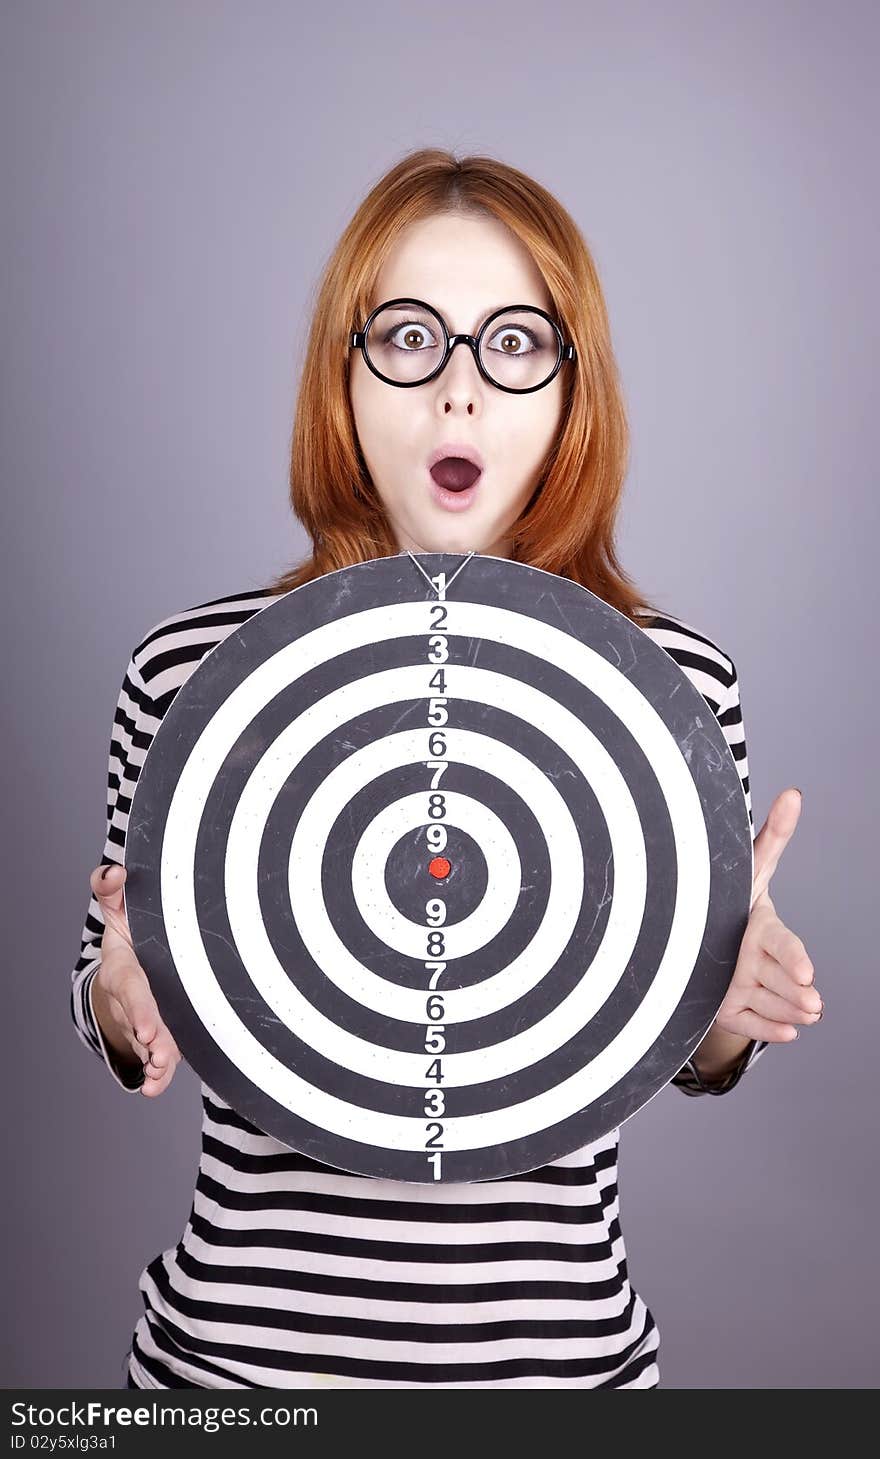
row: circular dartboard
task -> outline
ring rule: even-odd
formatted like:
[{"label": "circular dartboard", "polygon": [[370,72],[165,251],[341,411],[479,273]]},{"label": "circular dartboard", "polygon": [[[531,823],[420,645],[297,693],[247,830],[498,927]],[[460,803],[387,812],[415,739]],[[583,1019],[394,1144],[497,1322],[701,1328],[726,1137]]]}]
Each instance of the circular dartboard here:
[{"label": "circular dartboard", "polygon": [[340,1170],[417,1183],[480,1181],[533,1170],[609,1133],[667,1084],[705,1035],[726,994],[748,915],[753,871],[750,822],[738,769],[714,713],[688,677],[647,633],[586,589],[551,573],[489,556],[405,552],[333,572],[272,601],[210,651],[178,691],[146,755],[129,816],[125,902],[136,953],[183,1056],[207,1084],[253,1124],[292,1148]]}]

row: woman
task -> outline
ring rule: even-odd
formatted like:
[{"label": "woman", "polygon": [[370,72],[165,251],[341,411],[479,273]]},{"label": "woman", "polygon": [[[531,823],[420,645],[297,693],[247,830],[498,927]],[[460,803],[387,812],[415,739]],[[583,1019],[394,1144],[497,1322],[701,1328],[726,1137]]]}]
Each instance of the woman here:
[{"label": "woman", "polygon": [[[154,1098],[166,1090],[181,1057],[133,953],[123,908],[123,854],[130,797],[151,739],[176,693],[207,651],[274,597],[331,570],[400,551],[483,553],[521,561],[580,582],[632,619],[679,662],[717,716],[737,763],[751,819],[747,760],[735,665],[711,637],[643,603],[616,560],[613,537],[626,464],[627,427],[597,272],[576,226],[558,202],[532,179],[495,161],[426,150],[407,156],[375,187],[349,224],[326,271],[315,312],[292,435],[291,502],[314,544],[310,558],[270,585],[218,598],[165,619],[147,633],[132,654],[119,697],[111,743],[108,830],[102,867],[97,867],[71,993],[75,1029],[123,1088]],[[203,1084],[202,1150],[194,1199],[182,1238],[146,1266],[139,1283],[145,1309],[132,1337],[128,1382],[134,1387],[573,1387],[638,1389],[658,1386],[659,1333],[652,1314],[629,1284],[616,1185],[618,1131],[540,1170],[487,1183],[415,1185],[350,1175],[296,1153],[256,1129]],[[727,1093],[770,1043],[788,1042],[822,1015],[810,959],[773,911],[767,884],[799,816],[799,792],[780,795],[756,843],[754,899],[736,970],[715,1024],[673,1083],[689,1095]],[[465,340],[443,357],[443,330],[475,336],[488,315],[480,354]]]}]

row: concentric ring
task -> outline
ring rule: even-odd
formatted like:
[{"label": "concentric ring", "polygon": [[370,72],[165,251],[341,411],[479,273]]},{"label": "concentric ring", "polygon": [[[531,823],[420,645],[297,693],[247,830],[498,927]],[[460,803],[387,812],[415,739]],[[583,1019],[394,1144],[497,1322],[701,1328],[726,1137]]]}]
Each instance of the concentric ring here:
[{"label": "concentric ring", "polygon": [[[576,584],[500,559],[473,557],[440,607],[407,555],[332,573],[277,600],[212,650],[178,693],[147,754],[128,824],[126,902],[136,949],[181,1050],[209,1085],[269,1133],[337,1168],[413,1181],[478,1180],[535,1168],[607,1133],[665,1085],[705,1032],[726,991],[752,888],[751,834],[739,775],[718,723],[686,674],[635,625]],[[432,776],[457,852],[447,901],[427,874]],[[430,1163],[426,1143],[431,1028],[442,1028],[442,1157]],[[419,922],[417,907],[460,911],[442,924],[443,970],[429,984],[431,913]],[[433,758],[429,707],[443,703],[442,758]],[[442,696],[428,645],[444,645]],[[429,573],[459,560],[426,553],[419,560]],[[425,1014],[433,993],[443,1022]]]}]

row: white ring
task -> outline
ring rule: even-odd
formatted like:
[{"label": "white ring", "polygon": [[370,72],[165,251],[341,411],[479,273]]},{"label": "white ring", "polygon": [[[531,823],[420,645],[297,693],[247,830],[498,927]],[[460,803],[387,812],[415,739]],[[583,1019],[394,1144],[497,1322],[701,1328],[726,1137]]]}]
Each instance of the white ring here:
[{"label": "white ring", "polygon": [[[390,899],[385,882],[385,870],[390,853],[401,838],[427,826],[428,790],[409,794],[385,806],[365,828],[353,851],[350,872],[354,902],[361,917],[382,945],[417,961],[426,959],[426,935],[429,928],[402,914]],[[486,863],[487,877],[485,894],[465,918],[443,925],[447,959],[462,958],[486,945],[504,928],[516,908],[522,879],[522,869],[516,844],[504,821],[487,806],[460,793],[444,789],[445,805],[444,827],[454,825],[466,831],[480,849]],[[312,861],[320,864],[324,859],[328,832],[332,823],[315,814],[313,796],[301,819],[298,834],[306,845],[312,837]],[[297,896],[296,857],[291,849],[289,883],[292,913],[297,919],[301,897]],[[434,898],[445,899],[443,887],[429,888]],[[426,866],[432,855],[424,843],[422,852]],[[314,958],[319,968],[326,965],[322,957]]]},{"label": "white ring", "polygon": [[[675,906],[668,941],[654,980],[628,1023],[591,1063],[551,1089],[501,1110],[445,1118],[444,1148],[450,1152],[483,1148],[532,1135],[576,1114],[622,1078],[655,1042],[679,1004],[700,951],[706,916],[710,878],[708,844],[700,799],[680,750],[667,726],[635,686],[593,649],[560,630],[508,609],[456,600],[446,604],[449,622],[446,635],[493,640],[564,665],[566,672],[591,687],[632,732],[650,760],[666,802],[675,841],[678,871]],[[409,1151],[423,1150],[423,1121],[362,1108],[312,1087],[268,1052],[237,1017],[220,990],[200,938],[194,900],[194,854],[199,821],[208,791],[232,745],[255,711],[313,667],[350,648],[392,637],[426,633],[424,603],[388,604],[325,623],[265,660],[223,703],[203,731],[181,773],[168,813],[161,863],[162,902],[169,949],[184,988],[201,1022],[243,1074],[283,1107],[337,1135],[372,1146]],[[514,694],[529,701],[547,699],[524,683],[507,681],[506,708]],[[568,716],[584,735],[591,732],[558,704],[557,724]],[[481,675],[489,672],[453,663],[446,670]],[[486,1051],[482,1052],[481,1075],[486,1078]]]}]

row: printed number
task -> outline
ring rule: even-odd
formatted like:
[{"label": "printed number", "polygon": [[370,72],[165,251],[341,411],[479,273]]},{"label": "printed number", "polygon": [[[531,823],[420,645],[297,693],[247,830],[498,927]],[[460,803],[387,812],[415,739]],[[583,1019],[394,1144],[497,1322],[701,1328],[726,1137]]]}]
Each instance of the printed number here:
[{"label": "printed number", "polygon": [[444,635],[436,634],[430,637],[429,642],[430,648],[428,654],[429,661],[434,662],[446,662],[449,656],[448,647],[448,640]]},{"label": "printed number", "polygon": [[433,1060],[427,1069],[424,1078],[432,1080],[439,1085],[443,1080],[445,1076],[442,1075],[442,1062],[439,1058]]},{"label": "printed number", "polygon": [[448,614],[448,608],[443,604],[435,603],[430,605],[430,611],[432,619],[431,626],[432,629],[438,629],[446,626],[446,621]]},{"label": "printed number", "polygon": [[445,970],[447,965],[445,961],[436,961],[426,960],[425,963],[426,970],[431,970],[431,977],[429,983],[429,991],[435,991],[440,977]]},{"label": "printed number", "polygon": [[441,1167],[442,1155],[440,1151],[427,1155],[427,1162],[433,1166],[434,1179],[438,1181],[441,1177]]},{"label": "printed number", "polygon": [[446,916],[446,905],[443,900],[435,898],[430,900],[426,904],[426,917],[429,925],[436,927],[444,924]]},{"label": "printed number", "polygon": [[448,834],[446,828],[440,825],[432,825],[426,829],[426,840],[429,848],[432,852],[437,853],[443,850],[447,844]]},{"label": "printed number", "polygon": [[445,695],[446,690],[445,669],[439,667],[430,678],[428,687],[432,689],[436,689],[440,695]]},{"label": "printed number", "polygon": [[445,1010],[442,995],[437,994],[427,999],[426,1006],[426,1015],[430,1022],[436,1023],[444,1017]]},{"label": "printed number", "polygon": [[445,1095],[443,1091],[439,1089],[433,1089],[435,1090],[425,1091],[425,1107],[424,1111],[425,1115],[443,1115],[445,1112]]},{"label": "printed number", "polygon": [[443,1035],[445,1032],[445,1026],[440,1024],[430,1024],[427,1029],[424,1047],[426,1052],[439,1053],[445,1051],[445,1039]]},{"label": "printed number", "polygon": [[448,719],[448,710],[445,708],[447,701],[444,696],[443,698],[433,698],[429,700],[428,722],[433,725],[443,725],[447,723]]},{"label": "printed number", "polygon": [[431,819],[441,819],[445,817],[446,809],[445,796],[440,792],[429,795],[429,803],[428,814]]},{"label": "printed number", "polygon": [[433,931],[428,934],[426,953],[429,958],[442,958],[445,953],[445,939],[442,931]]},{"label": "printed number", "polygon": [[427,1124],[426,1128],[428,1132],[434,1131],[435,1132],[425,1143],[425,1149],[436,1148],[440,1145],[444,1127],[441,1123],[432,1122]]}]

